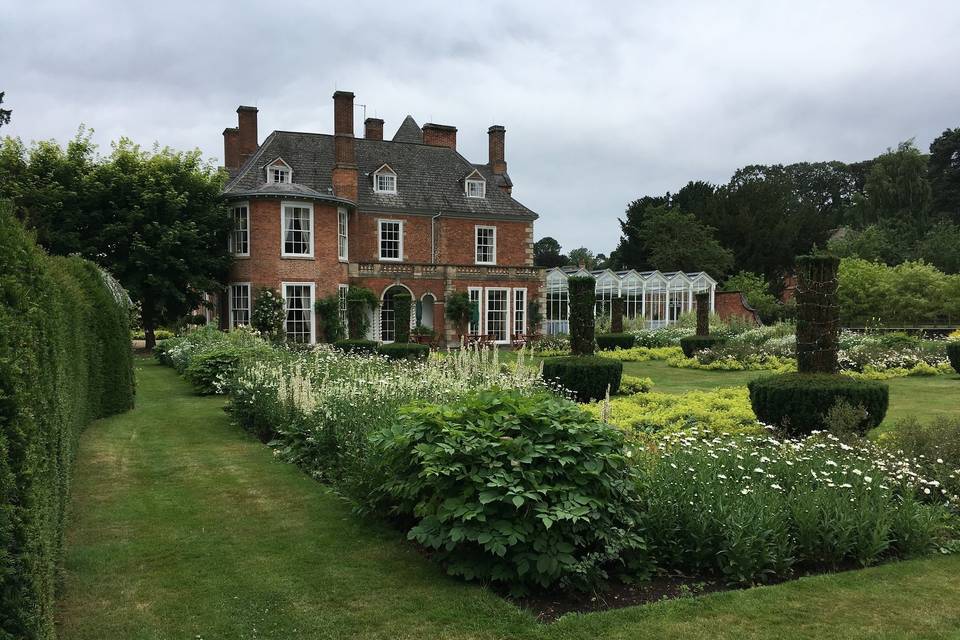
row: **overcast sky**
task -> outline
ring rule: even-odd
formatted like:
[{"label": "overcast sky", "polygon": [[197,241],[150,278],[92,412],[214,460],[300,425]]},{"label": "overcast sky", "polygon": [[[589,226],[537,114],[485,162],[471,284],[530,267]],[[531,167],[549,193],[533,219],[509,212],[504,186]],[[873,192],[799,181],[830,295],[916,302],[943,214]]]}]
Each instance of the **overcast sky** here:
[{"label": "overcast sky", "polygon": [[[185,149],[199,147],[208,157],[222,160],[222,129],[235,124],[238,104],[259,106],[261,140],[273,129],[333,132],[332,94],[335,89],[352,90],[368,115],[382,117],[389,137],[408,112],[421,124],[429,121],[458,126],[458,149],[473,162],[487,161],[486,128],[494,123],[506,126],[506,155],[516,198],[540,214],[535,236],[554,235],[567,250],[583,245],[607,254],[620,236],[617,219],[632,198],[677,189],[692,178],[724,183],[736,168],[753,163],[867,159],[910,137],[924,150],[944,128],[960,126],[960,2],[810,2],[480,2],[252,2],[28,1],[0,0],[0,86],[14,119],[1,133],[32,139],[70,139],[81,122],[92,128],[104,153],[118,136]],[[362,131],[363,110],[357,109],[357,133]]]}]

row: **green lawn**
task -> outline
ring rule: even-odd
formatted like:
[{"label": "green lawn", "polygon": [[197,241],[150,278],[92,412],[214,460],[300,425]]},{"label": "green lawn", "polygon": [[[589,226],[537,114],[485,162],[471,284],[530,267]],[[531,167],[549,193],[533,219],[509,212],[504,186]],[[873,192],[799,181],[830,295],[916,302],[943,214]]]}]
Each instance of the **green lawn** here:
[{"label": "green lawn", "polygon": [[[921,376],[890,379],[886,381],[890,388],[890,406],[885,420],[880,429],[890,428],[899,420],[913,415],[922,421],[929,421],[940,415],[960,416],[960,375],[953,375]],[[692,390],[707,390],[719,387],[744,385],[762,372],[738,372],[708,371],[670,367],[663,361],[624,363],[624,374],[653,378],[655,383],[654,390],[671,393],[680,393]]]},{"label": "green lawn", "polygon": [[268,449],[228,423],[221,398],[198,398],[173,372],[147,360],[137,360],[138,394],[136,410],[94,424],[84,433],[75,475],[67,545],[65,585],[58,609],[60,639],[92,639],[439,638],[686,638],[957,638],[960,627],[960,556],[898,563],[862,571],[804,579],[781,585],[593,614],[567,616],[554,625],[539,625],[528,615],[484,589],[451,579],[407,544],[397,532],[354,516],[349,506],[294,467],[276,462]]},{"label": "green lawn", "polygon": [[[925,422],[942,415],[960,416],[960,374],[896,378],[886,381],[890,388],[890,406],[884,423],[880,426],[880,430],[886,430],[903,418],[913,416]],[[655,382],[654,391],[669,393],[682,393],[693,390],[710,390],[721,387],[744,386],[752,379],[765,374],[754,371],[742,372],[710,371],[670,367],[664,361],[624,362],[624,374],[650,378]],[[507,351],[500,357],[509,361],[514,357]]]}]

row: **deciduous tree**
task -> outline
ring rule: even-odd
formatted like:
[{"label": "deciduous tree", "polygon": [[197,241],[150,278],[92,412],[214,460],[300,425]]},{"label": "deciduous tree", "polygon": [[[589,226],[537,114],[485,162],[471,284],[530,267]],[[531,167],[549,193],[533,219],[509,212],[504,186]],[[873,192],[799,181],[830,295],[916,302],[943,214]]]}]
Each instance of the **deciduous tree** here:
[{"label": "deciduous tree", "polygon": [[43,142],[26,149],[18,140],[6,139],[0,152],[0,194],[13,199],[18,216],[37,231],[38,240],[52,253],[83,255],[110,270],[139,304],[148,348],[154,346],[154,328],[184,315],[201,304],[204,292],[217,289],[227,274],[231,259],[226,247],[231,220],[219,196],[226,176],[211,163],[203,161],[199,151],[179,152],[157,147],[148,152],[126,139],[119,140],[108,157],[98,157],[87,133],[82,131],[64,150],[52,142]]},{"label": "deciduous tree", "polygon": [[563,266],[566,262],[566,257],[561,254],[561,245],[557,240],[551,237],[544,237],[534,243],[534,265],[549,268]]},{"label": "deciduous tree", "polygon": [[932,197],[931,208],[934,214],[941,216],[960,224],[960,128],[946,130],[931,144],[928,165],[928,175],[931,187],[931,193]]}]

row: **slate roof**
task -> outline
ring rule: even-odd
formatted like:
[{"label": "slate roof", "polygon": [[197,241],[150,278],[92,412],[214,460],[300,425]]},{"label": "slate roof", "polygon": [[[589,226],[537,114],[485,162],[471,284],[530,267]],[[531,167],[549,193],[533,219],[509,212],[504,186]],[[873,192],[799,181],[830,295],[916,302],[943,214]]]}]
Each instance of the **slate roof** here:
[{"label": "slate roof", "polygon": [[416,122],[411,115],[407,115],[398,129],[393,138],[393,142],[403,142],[422,143],[423,141],[421,128]]},{"label": "slate roof", "polygon": [[[358,208],[362,211],[456,215],[468,217],[485,217],[535,219],[538,215],[497,187],[501,184],[510,184],[509,176],[496,176],[487,165],[472,164],[454,149],[396,140],[409,136],[415,127],[419,135],[420,129],[409,116],[401,126],[392,142],[355,138],[356,161],[358,168]],[[334,165],[334,135],[273,131],[224,189],[226,197],[242,197],[254,195],[285,195],[338,200],[333,196],[332,173]],[[392,195],[374,193],[372,172],[387,163],[397,174],[398,194]],[[265,167],[281,156],[291,168],[293,185],[266,184]],[[477,169],[487,181],[486,198],[466,198],[463,179]]]}]

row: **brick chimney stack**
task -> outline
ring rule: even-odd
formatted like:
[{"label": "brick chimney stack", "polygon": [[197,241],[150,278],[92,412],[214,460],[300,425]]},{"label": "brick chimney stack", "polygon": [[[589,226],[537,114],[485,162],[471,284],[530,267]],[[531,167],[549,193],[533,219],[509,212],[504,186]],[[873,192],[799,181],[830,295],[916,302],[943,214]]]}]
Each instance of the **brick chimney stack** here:
[{"label": "brick chimney stack", "polygon": [[456,140],[457,128],[449,125],[443,125],[432,123],[427,123],[422,126],[423,143],[429,145],[446,147],[456,150]]},{"label": "brick chimney stack", "polygon": [[370,140],[383,140],[383,131],[384,123],[383,119],[375,118],[366,118],[365,123],[365,129],[364,138]]},{"label": "brick chimney stack", "polygon": [[507,164],[505,160],[505,128],[500,125],[493,125],[488,128],[489,156],[489,164],[494,174],[505,174],[507,171]]},{"label": "brick chimney stack", "polygon": [[238,143],[239,129],[235,127],[230,128],[225,128],[223,132],[224,146],[224,167],[232,174],[238,170],[240,166]]},{"label": "brick chimney stack", "polygon": [[334,105],[335,163],[332,176],[335,195],[355,201],[358,195],[358,173],[355,158],[354,133],[354,93],[345,91],[336,91],[333,95]]},{"label": "brick chimney stack", "polygon": [[238,167],[243,166],[248,159],[255,153],[258,148],[258,141],[257,120],[258,108],[250,106],[239,106],[237,110],[238,117],[237,150],[239,162]]}]

